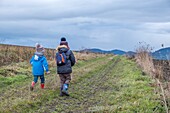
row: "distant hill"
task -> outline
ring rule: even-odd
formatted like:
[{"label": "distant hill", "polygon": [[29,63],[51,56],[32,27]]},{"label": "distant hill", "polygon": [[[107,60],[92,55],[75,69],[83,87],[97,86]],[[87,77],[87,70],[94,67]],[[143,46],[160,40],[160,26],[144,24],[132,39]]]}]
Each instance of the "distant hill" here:
[{"label": "distant hill", "polygon": [[82,51],[86,51],[96,53],[109,53],[109,51],[107,51],[99,49],[94,48],[92,49],[86,49]]},{"label": "distant hill", "polygon": [[[109,54],[122,55],[126,55],[128,57],[134,57],[136,53],[132,51],[125,52],[125,51],[120,50],[116,49],[108,51],[95,48],[91,49],[86,49],[81,51],[86,51],[96,53]],[[155,59],[164,60],[170,60],[170,47],[166,47],[168,48],[163,48],[151,53],[153,58]]]},{"label": "distant hill", "polygon": [[165,48],[161,49],[160,49],[152,53],[153,58],[155,59],[166,60],[170,60],[170,47]]},{"label": "distant hill", "polygon": [[127,53],[125,51],[119,50],[118,49],[107,51],[99,49],[94,48],[92,49],[86,49],[82,51],[87,51],[95,53],[97,53],[110,54],[121,55],[125,55]]},{"label": "distant hill", "polygon": [[116,50],[112,50],[111,53],[118,55],[123,55],[127,53],[125,51],[114,49]]}]

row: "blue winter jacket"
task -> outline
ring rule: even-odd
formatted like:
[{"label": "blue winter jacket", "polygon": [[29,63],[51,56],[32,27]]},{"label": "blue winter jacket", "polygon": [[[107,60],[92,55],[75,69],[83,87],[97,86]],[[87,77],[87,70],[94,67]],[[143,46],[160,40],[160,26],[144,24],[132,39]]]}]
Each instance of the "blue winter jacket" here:
[{"label": "blue winter jacket", "polygon": [[48,68],[48,64],[45,56],[41,55],[37,55],[35,52],[35,55],[30,59],[30,63],[32,66],[32,72],[34,76],[37,76],[44,75],[44,71],[45,69],[47,73],[49,71]]}]

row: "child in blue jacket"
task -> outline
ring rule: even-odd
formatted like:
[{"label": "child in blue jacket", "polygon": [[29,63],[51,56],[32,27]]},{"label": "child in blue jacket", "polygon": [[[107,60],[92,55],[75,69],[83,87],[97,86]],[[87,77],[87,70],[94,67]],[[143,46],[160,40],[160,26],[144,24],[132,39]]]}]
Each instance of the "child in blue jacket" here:
[{"label": "child in blue jacket", "polygon": [[48,67],[48,63],[45,56],[44,55],[44,50],[43,46],[37,43],[36,46],[36,51],[30,61],[30,63],[32,66],[32,73],[34,77],[34,80],[33,80],[30,88],[31,92],[33,90],[35,85],[37,83],[39,76],[41,80],[41,88],[44,89],[45,78],[44,77],[44,69],[48,75],[50,73]]}]

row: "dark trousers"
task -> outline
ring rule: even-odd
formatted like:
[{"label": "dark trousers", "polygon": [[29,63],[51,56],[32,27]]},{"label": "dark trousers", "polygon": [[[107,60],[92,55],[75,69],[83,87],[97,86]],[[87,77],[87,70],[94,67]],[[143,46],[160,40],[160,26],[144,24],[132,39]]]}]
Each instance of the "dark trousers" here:
[{"label": "dark trousers", "polygon": [[41,83],[45,83],[45,80],[44,75],[35,76],[34,74],[34,80],[33,80],[36,84],[38,81],[39,76],[40,77]]},{"label": "dark trousers", "polygon": [[63,85],[64,84],[69,84],[71,80],[71,74],[59,74],[60,80],[60,86],[62,89]]}]

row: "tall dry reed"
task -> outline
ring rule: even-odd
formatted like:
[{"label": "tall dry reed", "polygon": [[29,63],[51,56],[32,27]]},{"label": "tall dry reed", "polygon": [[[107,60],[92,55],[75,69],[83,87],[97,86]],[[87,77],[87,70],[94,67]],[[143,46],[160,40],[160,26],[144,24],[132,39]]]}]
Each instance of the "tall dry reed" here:
[{"label": "tall dry reed", "polygon": [[151,54],[152,50],[152,49],[149,44],[144,43],[140,43],[139,45],[140,46],[136,48],[136,54],[137,52],[135,59],[136,57],[136,60],[139,65],[143,70],[143,73],[147,73],[145,74],[149,75],[155,80],[156,92],[159,93],[161,98],[162,98],[163,104],[165,107],[167,113],[169,113],[169,103],[168,101],[170,97],[168,90],[169,88],[170,90],[170,88],[164,87],[168,85],[167,82],[162,82],[167,80],[163,80],[164,76],[163,72],[163,68],[162,64],[158,63],[156,66],[154,63],[154,61]]}]

